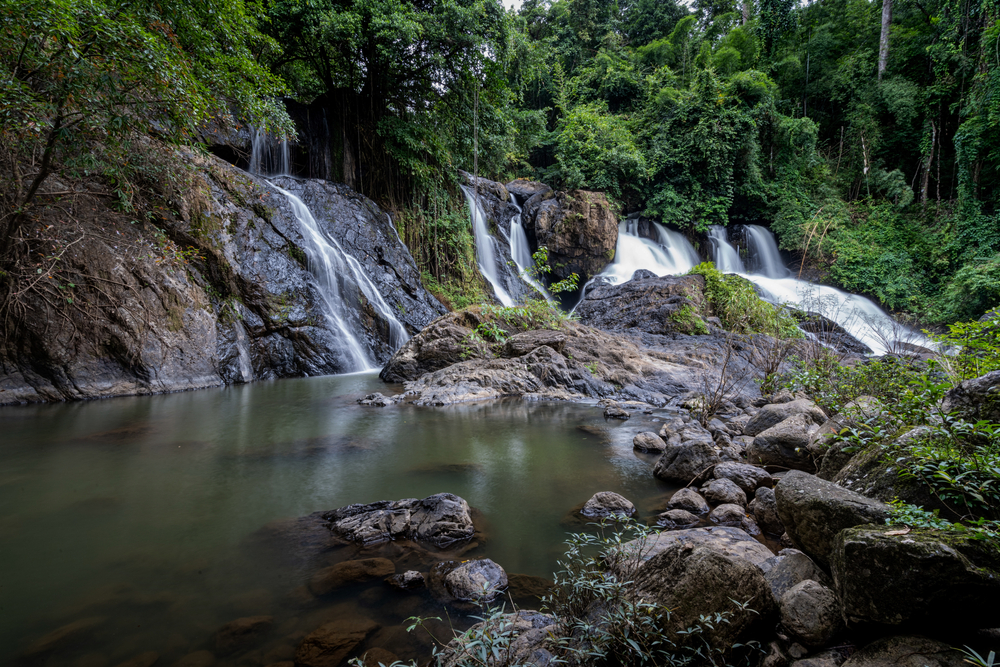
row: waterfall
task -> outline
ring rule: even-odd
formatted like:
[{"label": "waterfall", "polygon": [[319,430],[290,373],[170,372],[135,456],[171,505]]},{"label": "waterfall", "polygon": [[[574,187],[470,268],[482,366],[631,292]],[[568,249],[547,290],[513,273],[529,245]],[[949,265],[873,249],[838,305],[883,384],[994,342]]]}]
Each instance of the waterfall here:
[{"label": "waterfall", "polygon": [[640,236],[638,232],[638,219],[626,219],[619,223],[619,231],[614,261],[599,275],[613,284],[627,282],[636,270],[645,269],[652,271],[659,276],[684,274],[700,262],[697,253],[684,236],[657,223],[651,223],[657,237],[656,241]]},{"label": "waterfall", "polygon": [[290,173],[289,147],[287,139],[275,139],[263,129],[251,127],[252,140],[251,145],[251,156],[248,168],[249,173],[261,175],[286,175]]},{"label": "waterfall", "polygon": [[510,223],[509,239],[511,256],[523,280],[533,287],[549,301],[554,302],[553,298],[546,288],[533,277],[534,261],[527,236],[521,221],[522,208],[517,202],[515,196],[511,193],[511,202],[518,211],[516,215],[512,216]]},{"label": "waterfall", "polygon": [[718,225],[709,226],[708,238],[712,246],[713,260],[717,269],[726,273],[745,273],[746,269],[737,251],[729,242],[725,227]]},{"label": "waterfall", "polygon": [[253,379],[252,366],[248,348],[247,338],[243,322],[240,320],[235,323],[236,343],[238,354],[238,361],[241,378],[244,383],[250,383]]},{"label": "waterfall", "polygon": [[500,274],[497,270],[495,240],[489,233],[486,216],[481,204],[474,195],[473,191],[468,186],[461,186],[470,208],[476,247],[477,260],[480,271],[491,285],[497,298],[503,305],[508,307],[514,305],[514,300],[503,286]]},{"label": "waterfall", "polygon": [[869,299],[827,286],[819,285],[794,278],[782,263],[774,236],[768,229],[754,225],[747,225],[746,230],[749,252],[748,263],[755,268],[753,272],[729,268],[732,256],[740,261],[735,249],[727,241],[724,229],[720,228],[721,234],[712,229],[709,234],[713,244],[713,259],[720,270],[739,274],[757,285],[766,300],[779,305],[786,304],[797,309],[819,314],[835,322],[877,354],[887,354],[899,342],[915,344],[932,349],[933,344],[921,334],[898,323]]}]

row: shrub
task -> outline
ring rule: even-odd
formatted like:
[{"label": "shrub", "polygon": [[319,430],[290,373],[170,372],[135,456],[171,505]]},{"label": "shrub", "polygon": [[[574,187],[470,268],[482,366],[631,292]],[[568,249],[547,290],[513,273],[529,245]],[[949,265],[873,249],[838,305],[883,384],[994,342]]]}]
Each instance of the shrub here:
[{"label": "shrub", "polygon": [[704,262],[691,269],[690,273],[704,276],[706,282],[705,293],[714,313],[719,317],[725,329],[742,334],[762,333],[781,338],[802,338],[803,334],[797,327],[794,319],[783,309],[765,301],[758,296],[752,284],[742,277],[732,274],[723,274],[717,270],[712,262]]}]

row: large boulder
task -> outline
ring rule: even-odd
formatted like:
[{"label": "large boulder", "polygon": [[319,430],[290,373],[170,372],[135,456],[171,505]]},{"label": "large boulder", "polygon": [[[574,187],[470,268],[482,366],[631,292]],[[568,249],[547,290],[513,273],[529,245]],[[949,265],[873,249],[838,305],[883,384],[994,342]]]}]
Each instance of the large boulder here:
[{"label": "large boulder", "polygon": [[1000,369],[980,377],[964,381],[947,392],[942,403],[942,412],[953,413],[967,421],[974,422],[981,420],[1000,422]]},{"label": "large boulder", "polygon": [[708,546],[712,551],[753,563],[759,567],[773,556],[772,552],[764,545],[739,528],[731,527],[705,527],[658,533],[626,543],[622,548],[622,552],[628,555],[629,562],[634,560],[647,561],[662,552],[681,544],[692,549]]},{"label": "large boulder", "polygon": [[666,449],[667,445],[661,437],[655,433],[651,432],[642,432],[633,437],[633,448],[638,451],[645,452],[650,452],[661,453]]},{"label": "large boulder", "polygon": [[656,463],[653,473],[656,477],[663,480],[685,484],[708,475],[713,467],[722,462],[713,444],[700,441],[694,441],[667,448]]},{"label": "large boulder", "polygon": [[966,667],[967,665],[962,654],[956,649],[945,643],[925,637],[911,635],[885,637],[878,639],[855,652],[841,667]]},{"label": "large boulder", "polygon": [[824,565],[828,564],[835,538],[842,530],[863,524],[883,524],[888,515],[889,507],[882,502],[865,497],[809,474],[798,471],[791,471],[783,477],[775,488],[775,493],[779,517],[794,545]]},{"label": "large boulder", "polygon": [[743,435],[755,436],[784,421],[793,415],[802,414],[808,415],[811,421],[817,425],[820,425],[827,421],[826,414],[812,401],[805,399],[798,399],[778,404],[768,404],[763,406],[746,425],[743,430]]},{"label": "large boulder", "polygon": [[753,513],[758,526],[765,532],[774,535],[780,535],[786,531],[781,521],[778,511],[776,497],[773,489],[765,487],[757,488],[753,505]]},{"label": "large boulder", "polygon": [[786,592],[803,581],[812,580],[822,584],[828,587],[832,587],[832,579],[811,559],[804,553],[795,549],[782,549],[778,555],[768,560],[764,565],[765,575],[776,601],[780,601]]},{"label": "large boulder", "polygon": [[547,246],[553,280],[562,280],[574,272],[578,275],[582,284],[599,273],[614,257],[618,235],[618,221],[603,193],[580,190],[574,190],[569,192],[539,193],[532,196],[523,206],[522,221],[530,242],[532,236],[537,247]]},{"label": "large boulder", "polygon": [[789,468],[811,472],[816,470],[816,464],[808,449],[811,434],[818,428],[810,414],[800,413],[792,416],[758,434],[747,452],[747,459],[755,464]]},{"label": "large boulder", "polygon": [[675,492],[668,501],[666,507],[671,510],[675,509],[682,510],[695,514],[704,514],[709,512],[709,506],[706,500],[698,493],[694,490],[686,487]]},{"label": "large boulder", "polygon": [[864,526],[843,531],[836,538],[831,559],[831,567],[838,595],[842,602],[844,617],[849,623],[877,623],[887,625],[918,625],[938,630],[1000,627],[1000,607],[995,602],[1000,599],[1000,545],[994,540],[975,540],[961,533],[942,533],[882,526]]},{"label": "large boulder", "polygon": [[813,580],[803,580],[784,593],[779,602],[781,623],[787,630],[804,644],[811,647],[823,647],[842,629],[841,609],[836,596],[832,590]]},{"label": "large boulder", "polygon": [[384,501],[368,504],[353,504],[324,514],[323,518],[329,522],[330,531],[343,539],[367,545],[371,545],[398,539],[409,539],[418,541],[440,548],[446,548],[471,539],[475,533],[468,503],[463,499],[451,493],[441,493],[422,499],[408,499],[396,501]]},{"label": "large boulder", "polygon": [[608,331],[620,331],[628,329],[636,329],[653,334],[707,334],[710,330],[701,315],[705,310],[704,278],[699,275],[658,277],[650,272],[636,272],[632,279],[620,284],[605,284],[589,288],[574,313],[584,323]]},{"label": "large boulder", "polygon": [[[704,542],[700,544],[676,540],[643,563],[634,574],[636,591],[647,600],[653,600],[671,609],[672,613],[663,630],[677,638],[677,633],[697,624],[703,616],[719,613],[727,614],[727,622],[703,627],[705,633],[700,637],[716,648],[727,648],[771,623],[775,609],[770,590],[759,567],[750,560],[738,556],[727,546]],[[694,532],[689,530],[666,533],[671,536]]]},{"label": "large boulder", "polygon": [[884,424],[891,418],[881,401],[876,398],[868,396],[861,396],[845,405],[843,409],[823,424],[813,433],[809,448],[813,455],[821,460],[820,471],[816,474],[824,479],[831,480],[848,463],[855,453],[854,449],[856,445],[853,441],[838,437],[846,429],[852,429],[863,433]]},{"label": "large boulder", "polygon": [[747,497],[745,492],[733,481],[725,478],[719,479],[718,478],[709,481],[702,491],[704,498],[710,503],[718,505],[725,504],[734,504],[744,508],[747,503]]}]

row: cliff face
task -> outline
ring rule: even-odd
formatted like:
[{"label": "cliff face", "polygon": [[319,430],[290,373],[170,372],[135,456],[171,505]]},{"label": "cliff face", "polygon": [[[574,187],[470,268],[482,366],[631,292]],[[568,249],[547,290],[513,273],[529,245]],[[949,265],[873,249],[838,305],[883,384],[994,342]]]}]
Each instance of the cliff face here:
[{"label": "cliff face", "polygon": [[[184,153],[184,177],[157,185],[164,210],[159,220],[144,223],[111,208],[109,197],[92,186],[83,194],[56,194],[31,233],[46,241],[37,255],[39,280],[50,280],[49,289],[20,284],[17,308],[9,311],[0,348],[0,404],[92,398],[184,390],[279,377],[327,374],[357,369],[345,348],[345,329],[352,331],[370,364],[381,365],[393,354],[392,316],[412,335],[446,309],[422,288],[415,263],[393,229],[390,217],[372,202],[341,185],[284,178],[279,186],[306,199],[323,233],[341,244],[356,260],[384,301],[379,307],[352,276],[338,276],[338,297],[345,304],[343,323],[338,326],[330,318],[329,293],[309,270],[308,243],[287,197],[270,185],[216,158]],[[50,183],[50,192],[66,192],[66,184]]]}]

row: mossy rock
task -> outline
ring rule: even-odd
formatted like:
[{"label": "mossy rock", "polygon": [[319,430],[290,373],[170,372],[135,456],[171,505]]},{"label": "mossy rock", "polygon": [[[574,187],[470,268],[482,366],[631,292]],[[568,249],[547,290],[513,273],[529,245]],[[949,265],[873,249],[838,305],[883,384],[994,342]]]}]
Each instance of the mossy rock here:
[{"label": "mossy rock", "polygon": [[888,526],[864,526],[844,530],[838,533],[830,559],[837,593],[843,605],[844,618],[849,623],[875,623],[885,625],[940,629],[952,628],[961,629],[988,628],[1000,625],[1000,605],[995,604],[1000,597],[1000,541],[985,539],[974,539],[964,532],[950,531],[912,530]]}]

